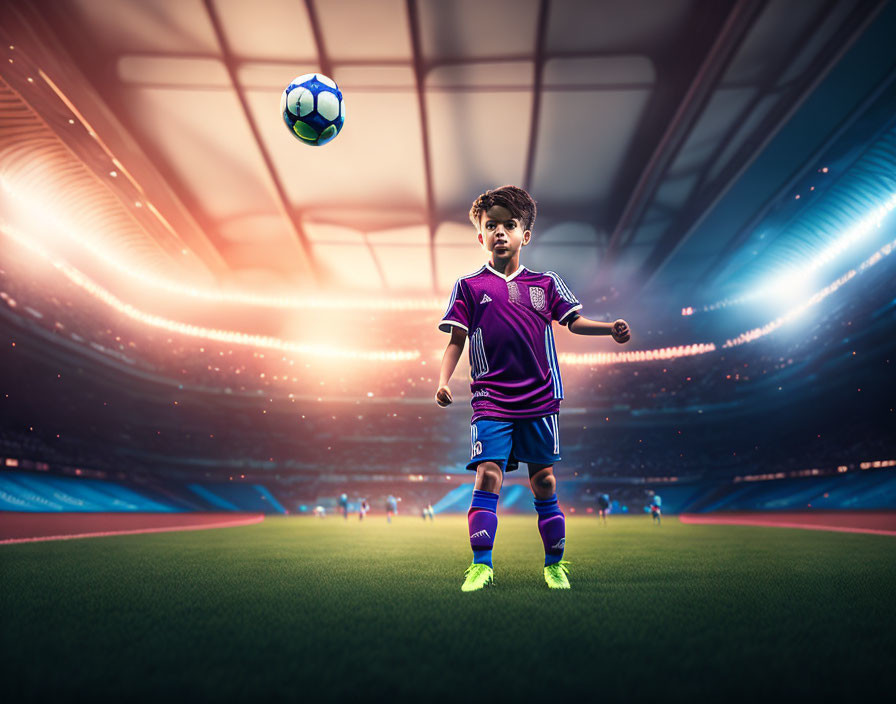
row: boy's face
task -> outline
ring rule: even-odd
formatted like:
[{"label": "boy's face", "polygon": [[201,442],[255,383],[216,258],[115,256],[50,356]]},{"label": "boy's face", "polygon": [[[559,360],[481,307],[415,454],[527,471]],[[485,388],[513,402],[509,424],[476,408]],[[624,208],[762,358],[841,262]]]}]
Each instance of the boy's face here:
[{"label": "boy's face", "polygon": [[520,251],[521,247],[528,244],[531,236],[531,231],[523,230],[520,220],[516,218],[504,207],[496,205],[481,214],[478,238],[483,247],[496,258],[511,259]]}]

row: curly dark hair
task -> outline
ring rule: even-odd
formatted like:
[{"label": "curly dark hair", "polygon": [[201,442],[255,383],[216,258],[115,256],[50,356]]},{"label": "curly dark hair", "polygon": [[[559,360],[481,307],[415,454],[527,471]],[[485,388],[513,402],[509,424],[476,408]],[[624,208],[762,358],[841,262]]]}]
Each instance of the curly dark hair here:
[{"label": "curly dark hair", "polygon": [[496,205],[506,208],[514,218],[519,218],[524,230],[531,230],[536,218],[536,203],[529,193],[523,189],[512,185],[506,185],[499,188],[487,191],[476,198],[473,203],[469,213],[469,217],[474,226],[479,230],[481,214]]}]

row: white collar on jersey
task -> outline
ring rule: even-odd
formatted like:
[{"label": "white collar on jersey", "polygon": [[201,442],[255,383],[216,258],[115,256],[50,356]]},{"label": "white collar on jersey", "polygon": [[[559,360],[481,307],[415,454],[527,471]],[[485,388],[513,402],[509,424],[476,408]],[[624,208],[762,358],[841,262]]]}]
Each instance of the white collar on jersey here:
[{"label": "white collar on jersey", "polygon": [[523,271],[525,267],[521,265],[519,267],[512,275],[506,276],[493,268],[490,263],[486,263],[486,268],[490,271],[496,275],[509,282]]}]

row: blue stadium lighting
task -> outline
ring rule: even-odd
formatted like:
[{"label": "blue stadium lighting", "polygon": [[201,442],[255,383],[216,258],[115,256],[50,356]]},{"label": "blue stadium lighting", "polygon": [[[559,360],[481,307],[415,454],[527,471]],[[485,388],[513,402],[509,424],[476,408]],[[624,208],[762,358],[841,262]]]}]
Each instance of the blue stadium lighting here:
[{"label": "blue stadium lighting", "polygon": [[791,304],[808,298],[815,280],[810,271],[796,269],[773,276],[757,293],[755,297],[772,298],[776,304],[784,303]]},{"label": "blue stadium lighting", "polygon": [[742,333],[738,336],[725,342],[722,348],[728,348],[751,342],[772,332],[785,324],[791,322],[806,312],[807,309],[825,299],[865,270],[877,264],[884,258],[896,251],[896,240],[893,240],[882,247],[856,267],[851,269],[822,289],[818,290],[810,297],[791,308],[785,313],[767,324]]},{"label": "blue stadium lighting", "polygon": [[683,310],[694,310],[702,312],[708,312],[765,298],[792,303],[809,298],[814,281],[814,274],[823,267],[832,262],[855,246],[866,240],[870,234],[883,228],[885,223],[896,205],[896,191],[878,206],[873,209],[864,217],[846,230],[820,252],[800,266],[774,273],[755,289],[743,295],[725,299],[697,308],[683,308]]},{"label": "blue stadium lighting", "polygon": [[835,260],[851,248],[867,239],[869,234],[882,228],[885,221],[896,205],[896,192],[883,203],[844,232],[818,254],[799,267],[775,274],[755,293],[759,297],[773,297],[777,300],[793,301],[806,298],[813,283],[813,274],[826,265]]}]

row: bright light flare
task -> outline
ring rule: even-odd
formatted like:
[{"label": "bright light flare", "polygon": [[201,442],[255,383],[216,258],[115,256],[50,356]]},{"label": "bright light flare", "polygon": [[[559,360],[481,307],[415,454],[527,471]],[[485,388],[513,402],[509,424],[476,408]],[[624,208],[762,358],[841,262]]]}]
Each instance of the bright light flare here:
[{"label": "bright light flare", "polygon": [[208,328],[187,324],[146,313],[120,300],[113,294],[70,265],[54,256],[22,232],[13,227],[5,226],[1,230],[19,244],[47,260],[70,281],[119,312],[134,320],[153,327],[192,337],[259,348],[270,349],[326,359],[349,359],[369,361],[405,361],[419,359],[419,350],[396,350],[366,351],[341,348],[323,344],[309,344],[272,337]]},{"label": "bright light flare", "polygon": [[769,281],[762,289],[762,295],[772,299],[777,303],[792,303],[806,298],[811,294],[812,280],[811,273],[805,270],[794,270],[779,274]]},{"label": "bright light flare", "polygon": [[870,211],[866,216],[849,228],[815,256],[811,258],[799,269],[774,277],[764,289],[764,294],[773,296],[779,293],[795,297],[805,294],[811,274],[834,260],[850,248],[863,240],[872,232],[881,228],[885,220],[896,205],[896,193],[894,193],[879,206]]},{"label": "bright light flare", "polygon": [[240,290],[231,290],[185,284],[176,280],[161,277],[148,272],[142,267],[126,260],[110,250],[107,242],[102,241],[101,233],[91,234],[94,230],[76,222],[74,218],[60,218],[46,207],[47,197],[39,198],[0,176],[0,187],[10,203],[15,204],[20,216],[16,221],[29,224],[29,228],[38,229],[43,233],[51,233],[51,239],[75,244],[110,269],[120,274],[129,282],[138,282],[144,287],[219,304],[233,304],[280,309],[336,309],[405,311],[410,310],[443,311],[445,301],[432,297],[393,299],[367,295],[343,298],[326,295],[316,296],[285,294],[279,295],[261,294]]},{"label": "bright light flare", "polygon": [[735,338],[727,340],[724,344],[723,348],[733,347],[753,341],[770,333],[801,315],[809,308],[823,300],[835,292],[858,274],[876,264],[896,250],[896,239],[881,248],[855,268],[850,270],[827,286],[817,292],[808,299],[791,309],[783,315],[761,327],[746,331]]},{"label": "bright light flare", "polygon": [[885,220],[896,207],[896,192],[877,207],[868,212],[866,216],[845,231],[830,244],[815,256],[810,258],[798,268],[772,275],[769,279],[754,290],[743,295],[722,300],[702,307],[701,312],[708,312],[734,305],[742,304],[761,298],[782,298],[788,301],[792,301],[809,294],[813,273],[832,261],[852,247],[867,238],[869,234],[883,227]]}]

